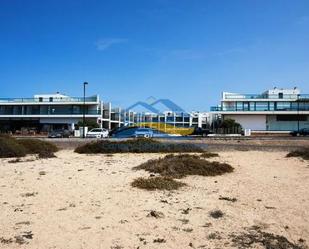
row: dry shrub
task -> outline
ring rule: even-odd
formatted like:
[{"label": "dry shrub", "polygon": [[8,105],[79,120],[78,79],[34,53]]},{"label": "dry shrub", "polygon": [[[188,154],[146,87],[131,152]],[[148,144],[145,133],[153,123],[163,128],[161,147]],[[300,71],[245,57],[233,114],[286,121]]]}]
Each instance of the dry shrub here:
[{"label": "dry shrub", "polygon": [[131,184],[134,188],[135,187],[148,190],[175,190],[186,185],[186,184],[175,180],[169,177],[165,177],[160,176],[156,177],[144,178],[141,177],[134,180]]},{"label": "dry shrub", "polygon": [[1,136],[0,139],[0,158],[1,158],[22,157],[26,155],[26,150],[23,146],[18,143],[17,144],[17,140],[11,137],[7,136]]},{"label": "dry shrub", "polygon": [[1,136],[0,139],[0,157],[4,158],[17,157],[22,157],[27,155],[28,154],[39,154],[39,157],[44,158],[50,157],[54,157],[54,152],[58,151],[58,149],[54,144],[44,141],[37,139],[16,139],[12,137],[6,136]]},{"label": "dry shrub", "polygon": [[228,164],[224,163],[216,162],[211,162],[200,158],[199,156],[183,154],[184,155],[168,155],[163,158],[156,159],[154,160],[150,160],[134,168],[134,169],[138,170],[142,169],[154,173],[158,173],[164,176],[176,178],[181,178],[190,175],[214,176],[221,175],[225,173],[233,172],[233,167]]},{"label": "dry shrub", "polygon": [[89,143],[79,146],[74,151],[81,154],[93,154],[102,153],[106,154],[115,153],[166,153],[189,152],[204,152],[199,146],[193,144],[175,143],[165,143],[157,141],[153,139],[137,138],[138,139],[133,139],[122,141],[109,141],[105,140],[101,141],[97,141]]},{"label": "dry shrub", "polygon": [[54,153],[55,152],[53,152],[49,150],[42,150],[38,153],[38,157],[42,159],[48,158],[52,158],[56,157]]},{"label": "dry shrub", "polygon": [[286,157],[300,157],[305,160],[309,160],[309,148],[303,148],[305,149],[301,149],[293,151],[287,154]]},{"label": "dry shrub", "polygon": [[199,155],[201,156],[199,157],[206,158],[219,157],[219,154],[217,153],[207,152],[205,152]]},{"label": "dry shrub", "polygon": [[214,210],[209,213],[209,214],[212,218],[216,219],[220,218],[224,216],[224,213],[220,210]]},{"label": "dry shrub", "polygon": [[57,152],[58,150],[57,146],[55,144],[45,141],[37,139],[20,139],[16,140],[19,144],[25,147],[27,155],[28,154],[36,154],[52,152]]},{"label": "dry shrub", "polygon": [[262,231],[261,231],[259,227],[253,227],[248,229],[248,232],[246,232],[239,234],[234,234],[230,235],[234,244],[234,246],[237,246],[239,248],[252,248],[258,246],[262,246],[262,248],[277,249],[305,249],[309,248],[303,243],[305,242],[301,239],[297,242],[299,243],[294,243],[288,240],[286,237],[279,235]]}]

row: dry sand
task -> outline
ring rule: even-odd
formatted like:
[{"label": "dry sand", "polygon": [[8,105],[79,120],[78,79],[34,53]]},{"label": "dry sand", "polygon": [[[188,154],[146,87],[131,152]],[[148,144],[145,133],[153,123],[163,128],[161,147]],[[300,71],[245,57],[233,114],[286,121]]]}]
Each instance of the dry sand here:
[{"label": "dry sand", "polygon": [[[74,249],[87,248],[91,249],[102,248],[233,248],[231,234],[238,234],[253,226],[260,226],[262,230],[283,236],[295,243],[301,238],[309,242],[309,163],[296,158],[285,158],[286,152],[232,151],[220,153],[220,157],[211,159],[229,163],[235,168],[235,172],[221,176],[213,177],[190,176],[181,180],[189,185],[177,191],[148,191],[132,188],[129,184],[137,177],[150,175],[144,171],[133,171],[132,168],[151,158],[159,158],[159,154],[117,154],[111,157],[104,155],[80,155],[68,150],[57,152],[57,158],[15,163],[8,163],[8,159],[0,159],[0,248],[70,248]],[[225,215],[217,220],[209,216],[209,212],[219,208]],[[146,217],[151,209],[164,213],[164,218]],[[219,196],[237,198],[236,202],[219,200]],[[164,239],[163,243],[154,243],[155,239]]]}]

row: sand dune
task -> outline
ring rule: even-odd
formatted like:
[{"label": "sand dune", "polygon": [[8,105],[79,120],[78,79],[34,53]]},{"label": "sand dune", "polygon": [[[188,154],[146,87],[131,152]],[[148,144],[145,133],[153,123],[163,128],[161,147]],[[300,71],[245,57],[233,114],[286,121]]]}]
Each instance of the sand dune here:
[{"label": "sand dune", "polygon": [[[299,239],[309,241],[309,163],[296,158],[285,158],[285,152],[234,151],[219,153],[221,157],[212,159],[231,164],[235,169],[234,173],[213,177],[190,176],[181,180],[189,185],[176,191],[148,191],[132,188],[129,184],[137,177],[150,175],[144,171],[133,171],[132,168],[149,159],[161,157],[156,154],[119,154],[111,156],[99,155],[79,155],[70,150],[64,150],[57,153],[57,158],[13,163],[8,163],[9,159],[0,159],[0,248],[68,248],[72,249],[87,248],[91,249],[102,248],[238,248],[232,238],[246,232],[249,228],[256,227],[263,231],[283,236],[293,243],[298,243]],[[212,218],[208,213],[214,210],[221,210],[224,215],[219,219]],[[165,217],[157,218],[148,215],[151,210],[162,212]],[[255,248],[262,248],[255,244]]]}]

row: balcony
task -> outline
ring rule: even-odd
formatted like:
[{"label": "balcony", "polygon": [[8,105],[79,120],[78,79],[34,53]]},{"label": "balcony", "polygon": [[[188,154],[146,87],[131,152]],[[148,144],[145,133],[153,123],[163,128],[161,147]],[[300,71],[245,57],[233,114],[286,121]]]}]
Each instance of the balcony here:
[{"label": "balcony", "polygon": [[293,94],[283,94],[283,95],[279,97],[279,95],[257,94],[233,94],[235,93],[228,94],[226,93],[224,97],[224,99],[229,100],[229,99],[233,100],[246,99],[287,99],[291,100],[304,99],[309,99],[309,94],[299,94],[301,95]]},{"label": "balcony", "polygon": [[[56,111],[50,110],[33,110],[30,112],[22,112],[22,110],[16,110],[12,111],[8,110],[0,110],[0,116],[42,116],[49,115],[53,116],[62,115],[70,116],[75,115],[83,115],[83,111],[79,111],[61,110],[54,110]],[[101,115],[101,111],[99,110],[86,110],[85,113],[86,117],[88,115],[95,115],[99,116]]]},{"label": "balcony", "polygon": [[280,108],[269,108],[271,107],[261,108],[248,109],[240,108],[231,108],[216,106],[212,106],[210,109],[211,112],[255,112],[272,111],[270,112],[277,111],[299,111],[309,111],[309,106],[294,107]]},{"label": "balcony", "polygon": [[[0,98],[0,104],[3,103],[51,103],[56,102],[54,103],[61,102],[69,103],[74,102],[82,103],[84,102],[84,98],[82,97],[65,97],[61,98]],[[92,102],[97,103],[98,101],[97,95],[92,97],[87,97],[85,98],[85,102]]]}]

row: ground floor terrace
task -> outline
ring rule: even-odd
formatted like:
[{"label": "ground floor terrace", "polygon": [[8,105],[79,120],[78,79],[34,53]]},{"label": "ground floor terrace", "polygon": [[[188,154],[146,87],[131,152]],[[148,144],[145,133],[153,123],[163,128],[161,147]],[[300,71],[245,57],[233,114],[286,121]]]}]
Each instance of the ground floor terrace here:
[{"label": "ground floor terrace", "polygon": [[233,119],[237,122],[241,124],[243,129],[250,129],[256,131],[292,131],[304,128],[309,128],[309,114],[222,114],[222,119]]},{"label": "ground floor terrace", "polygon": [[[0,118],[0,132],[9,132],[18,135],[34,135],[39,133],[42,134],[47,133],[53,130],[61,129],[65,129],[73,131],[78,123],[78,122],[82,121],[82,117],[62,118],[39,118],[33,117],[35,118]],[[91,120],[97,123],[97,118],[91,117],[87,117],[87,120]]]}]

